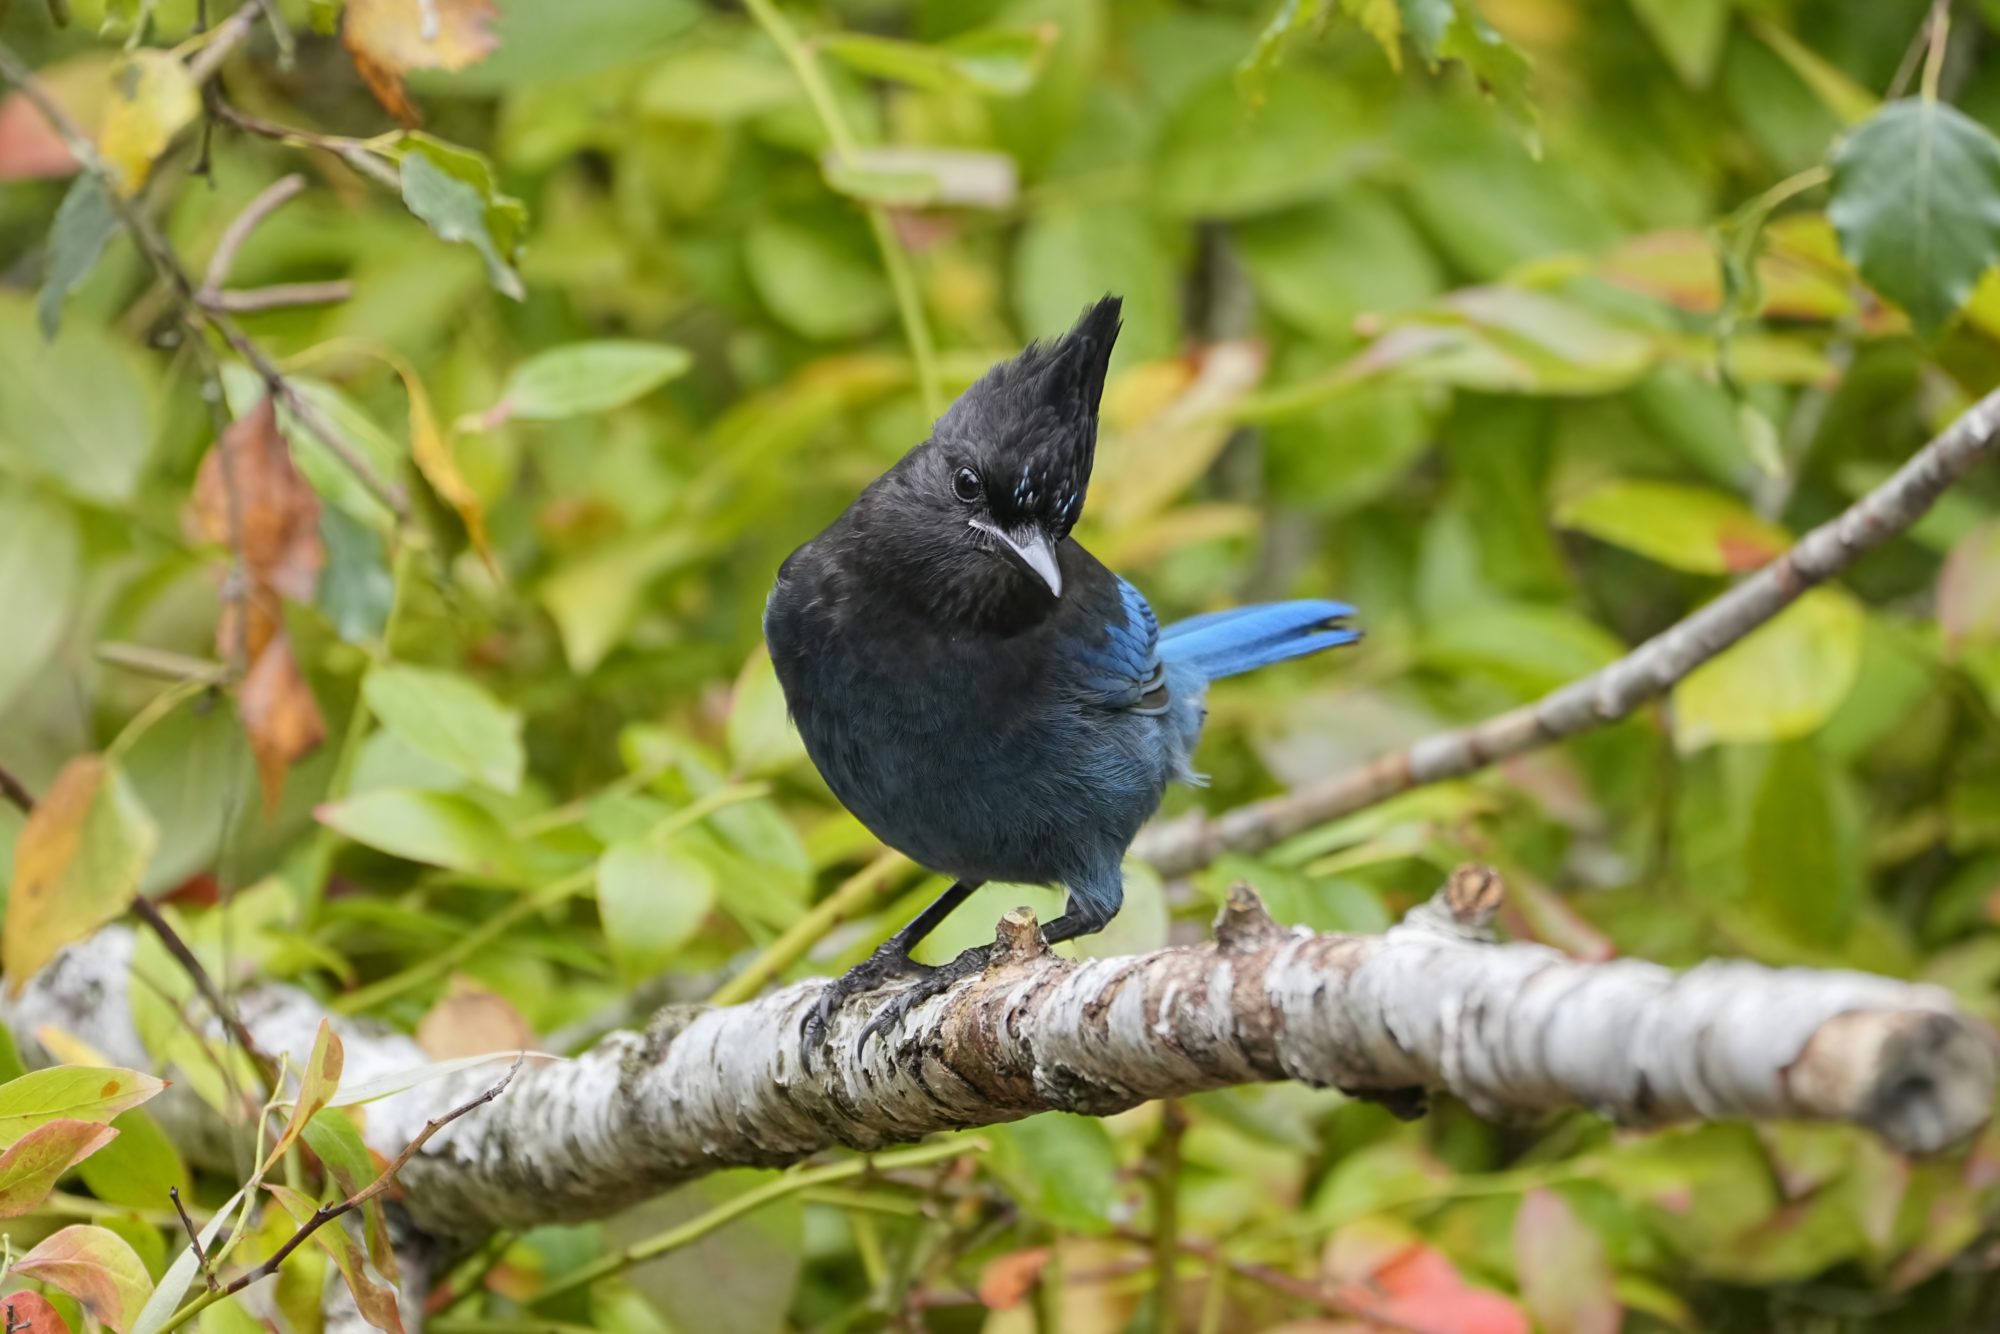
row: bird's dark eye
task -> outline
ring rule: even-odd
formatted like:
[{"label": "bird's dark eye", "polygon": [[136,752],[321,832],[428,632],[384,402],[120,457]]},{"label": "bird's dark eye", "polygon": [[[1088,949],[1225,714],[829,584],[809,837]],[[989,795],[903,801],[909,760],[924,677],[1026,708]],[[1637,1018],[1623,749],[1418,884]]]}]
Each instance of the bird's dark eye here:
[{"label": "bird's dark eye", "polygon": [[954,493],[959,500],[966,503],[971,503],[979,499],[982,491],[982,484],[978,473],[968,467],[961,467],[956,473],[953,480]]}]

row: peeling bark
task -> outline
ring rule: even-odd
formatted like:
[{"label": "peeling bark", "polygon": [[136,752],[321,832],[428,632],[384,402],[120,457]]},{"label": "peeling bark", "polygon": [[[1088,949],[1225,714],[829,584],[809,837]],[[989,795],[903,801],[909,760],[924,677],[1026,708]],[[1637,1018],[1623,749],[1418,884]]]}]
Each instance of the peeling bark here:
[{"label": "peeling bark", "polygon": [[[576,1060],[533,1063],[498,1101],[440,1132],[403,1173],[405,1210],[424,1235],[461,1242],[498,1228],[601,1217],[676,1184],[728,1166],[783,1166],[835,1145],[866,1149],[1058,1109],[1101,1116],[1155,1098],[1278,1078],[1336,1087],[1414,1111],[1426,1090],[1449,1090],[1486,1116],[1514,1116],[1581,1106],[1626,1124],[1747,1117],[1843,1120],[1868,1126],[1902,1149],[1935,1150],[1970,1135],[1989,1116],[1997,1063],[1993,1037],[1938,989],[1860,974],[1714,962],[1680,974],[1639,960],[1583,964],[1537,944],[1493,944],[1486,930],[1501,894],[1493,872],[1466,867],[1431,901],[1381,936],[1320,935],[1277,927],[1246,887],[1232,892],[1213,943],[1076,963],[1050,955],[1025,909],[1003,918],[996,965],[915,1009],[898,1028],[858,1053],[853,1045],[871,1007],[860,1003],[839,1015],[829,1047],[806,1058],[799,1028],[822,983],[802,981],[744,1006],[664,1009],[644,1033],[614,1032]],[[123,1002],[131,934],[115,927],[68,951],[0,1012],[32,1056],[36,1026],[53,1022],[121,1062],[146,1063]],[[492,1067],[463,1072],[371,1105],[365,1135],[384,1156],[396,1154],[430,1118],[491,1086]],[[324,1010],[303,992],[273,985],[241,996],[242,1016],[266,1050],[305,1054]],[[339,1019],[350,1084],[425,1063],[412,1039],[362,1021]],[[157,1103],[175,1137],[196,1150],[216,1143],[197,1106],[176,1091]]]},{"label": "peeling bark", "polygon": [[1616,661],[1535,701],[1474,725],[1440,734],[1352,769],[1213,817],[1197,811],[1143,829],[1131,852],[1168,876],[1184,875],[1232,852],[1252,855],[1319,824],[1358,811],[1409,789],[1468,775],[1508,758],[1623,719],[1647,702],[1661,697],[1697,668],[1766,623],[1810,589],[1836,576],[1862,555],[1909,530],[1945,490],[2000,449],[2000,390],[1981,399],[1887,480],[1837,516],[1806,534],[1785,554]]}]

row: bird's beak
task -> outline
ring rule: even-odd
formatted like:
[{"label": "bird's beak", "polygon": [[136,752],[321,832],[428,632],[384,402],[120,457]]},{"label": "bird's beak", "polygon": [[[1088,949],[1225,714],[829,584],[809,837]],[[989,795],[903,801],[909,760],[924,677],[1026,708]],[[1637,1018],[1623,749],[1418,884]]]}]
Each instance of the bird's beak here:
[{"label": "bird's beak", "polygon": [[973,520],[973,525],[991,533],[1009,548],[1048,588],[1054,597],[1061,598],[1063,581],[1054,544],[1046,533],[1032,524],[1008,532],[993,524]]}]

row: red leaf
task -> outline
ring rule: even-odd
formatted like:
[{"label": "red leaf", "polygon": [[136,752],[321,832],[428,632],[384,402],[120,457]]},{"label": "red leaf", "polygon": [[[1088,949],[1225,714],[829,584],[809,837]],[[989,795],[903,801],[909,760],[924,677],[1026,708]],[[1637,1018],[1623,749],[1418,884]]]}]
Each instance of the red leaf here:
[{"label": "red leaf", "polygon": [[122,1334],[126,1334],[154,1288],[149,1273],[129,1244],[106,1228],[74,1224],[51,1235],[15,1263],[14,1273],[54,1285],[74,1298],[97,1320]]},{"label": "red leaf", "polygon": [[990,1310],[1007,1310],[1017,1306],[1026,1298],[1050,1262],[1053,1253],[1049,1247],[1034,1247],[1003,1255],[988,1263],[982,1271],[978,1291],[980,1302]]},{"label": "red leaf", "polygon": [[4,1298],[4,1314],[7,1328],[34,1334],[71,1334],[70,1328],[58,1311],[39,1293],[18,1290]]},{"label": "red leaf", "polygon": [[81,1120],[58,1119],[34,1128],[0,1155],[0,1218],[18,1217],[37,1209],[47,1198],[64,1172],[117,1138],[119,1132],[109,1126]]},{"label": "red leaf", "polygon": [[1368,1279],[1343,1286],[1337,1294],[1360,1314],[1421,1334],[1531,1334],[1528,1318],[1514,1302],[1499,1293],[1466,1285],[1453,1264],[1440,1252],[1420,1242],[1410,1242],[1379,1265]]}]

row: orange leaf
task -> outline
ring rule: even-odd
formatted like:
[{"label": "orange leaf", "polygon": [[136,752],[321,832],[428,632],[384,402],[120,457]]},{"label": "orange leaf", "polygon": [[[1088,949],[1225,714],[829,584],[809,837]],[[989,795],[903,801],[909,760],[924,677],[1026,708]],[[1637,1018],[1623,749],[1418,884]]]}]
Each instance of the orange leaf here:
[{"label": "orange leaf", "polygon": [[284,633],[280,632],[266,643],[239,687],[238,707],[258,768],[267,819],[276,811],[288,769],[324,741],[327,727]]},{"label": "orange leaf", "polygon": [[117,1138],[119,1132],[112,1127],[81,1120],[58,1119],[35,1128],[0,1155],[0,1218],[18,1217],[39,1208],[64,1172]]},{"label": "orange leaf", "polygon": [[74,1297],[91,1316],[121,1334],[126,1334],[154,1287],[147,1269],[128,1243],[106,1228],[74,1224],[53,1234],[16,1262],[13,1273],[45,1282]]},{"label": "orange leaf", "polygon": [[342,40],[376,99],[402,123],[414,124],[420,119],[403,86],[402,75],[416,69],[458,70],[483,59],[498,47],[498,36],[491,30],[498,12],[491,0],[435,0],[427,5],[418,0],[348,0],[342,24]]},{"label": "orange leaf", "polygon": [[0,959],[13,995],[59,950],[121,914],[134,893],[157,842],[157,829],[121,775],[102,755],[83,755],[69,762],[30,815],[17,840],[4,934],[0,932]]},{"label": "orange leaf", "polygon": [[246,579],[247,630],[227,615],[218,627],[218,651],[231,658],[239,642],[247,649],[246,658],[253,663],[280,626],[279,600],[307,601],[313,596],[325,555],[318,528],[320,500],[294,464],[288,444],[279,429],[274,406],[267,396],[248,414],[232,422],[202,462],[194,490],[188,525],[198,540],[233,546],[239,537]]},{"label": "orange leaf", "polygon": [[1027,1296],[1049,1264],[1052,1254],[1049,1247],[1035,1247],[1014,1252],[1001,1256],[988,1263],[982,1271],[978,1291],[981,1303],[990,1310],[1007,1310],[1019,1305]]},{"label": "orange leaf", "polygon": [[4,1299],[4,1313],[8,1328],[39,1334],[71,1334],[70,1328],[58,1311],[39,1293],[24,1290],[8,1294]]},{"label": "orange leaf", "polygon": [[1467,1285],[1449,1259],[1431,1246],[1412,1241],[1387,1254],[1364,1279],[1341,1286],[1338,1295],[1353,1306],[1358,1314],[1422,1334],[1530,1334],[1530,1323],[1517,1304],[1499,1293]]},{"label": "orange leaf", "polygon": [[419,1022],[415,1036],[427,1054],[440,1061],[491,1053],[531,1050],[539,1044],[533,1029],[514,1007],[498,994],[460,978],[453,979],[446,995]]}]

